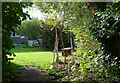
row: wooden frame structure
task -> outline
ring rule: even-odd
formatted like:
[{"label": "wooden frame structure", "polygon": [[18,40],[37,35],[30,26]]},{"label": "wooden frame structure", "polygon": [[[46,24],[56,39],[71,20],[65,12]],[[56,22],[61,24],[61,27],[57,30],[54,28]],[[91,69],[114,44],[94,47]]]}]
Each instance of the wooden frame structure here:
[{"label": "wooden frame structure", "polygon": [[[64,67],[65,69],[66,57],[74,55],[71,53],[73,52],[72,39],[71,37],[70,39],[71,47],[65,48],[64,49],[64,45],[62,37],[61,26],[60,29],[60,34],[62,43],[62,47],[61,52],[62,50],[62,56],[64,56],[65,57],[64,62]],[[53,62],[54,64],[55,54],[56,54],[57,56],[56,61],[56,65],[58,69],[59,58],[58,49],[58,40],[59,40],[57,32],[57,26],[55,26],[55,32],[56,36],[55,40],[54,53]],[[72,56],[72,64],[74,64],[74,58]],[[60,23],[61,22],[57,23],[60,24]]]}]

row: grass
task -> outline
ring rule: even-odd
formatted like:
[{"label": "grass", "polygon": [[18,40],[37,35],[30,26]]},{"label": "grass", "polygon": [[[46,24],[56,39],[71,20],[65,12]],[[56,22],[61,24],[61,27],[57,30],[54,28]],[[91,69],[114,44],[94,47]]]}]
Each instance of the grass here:
[{"label": "grass", "polygon": [[[41,49],[39,48],[24,48],[21,46],[16,46],[15,48],[11,50],[11,51],[15,53],[16,57],[10,57],[15,59],[10,62],[14,62],[12,63],[22,66],[26,65],[39,67],[43,69],[47,69],[48,68],[51,63],[52,65],[53,59],[53,52],[51,51],[41,51]],[[59,54],[60,55],[61,55],[60,51]]]},{"label": "grass", "polygon": [[53,58],[53,53],[51,52],[33,52],[35,53],[31,52],[27,52],[29,53],[16,53],[15,52],[16,56],[12,62],[13,62],[22,66],[25,65],[38,66],[36,67],[46,68],[48,64],[49,66],[52,62]]},{"label": "grass", "polygon": [[[42,49],[38,48],[23,48],[23,46],[15,46],[15,48],[10,51],[14,53],[15,53],[16,56],[15,57],[13,56],[9,56],[7,57],[13,58],[15,59],[11,60],[12,63],[7,66],[4,67],[4,69],[6,72],[4,78],[4,80],[10,81],[11,80],[16,80],[13,78],[12,77],[17,75],[17,72],[19,72],[17,69],[19,68],[17,67],[29,65],[30,66],[34,66],[38,67],[42,69],[48,69],[51,64],[52,64],[53,60],[53,51],[43,51]],[[64,57],[60,57],[58,58],[64,60]],[[61,56],[61,52],[59,52],[59,56]]]},{"label": "grass", "polygon": [[[53,59],[53,51],[43,51],[42,49],[38,48],[23,48],[23,46],[15,46],[15,48],[10,51],[13,53],[15,53],[16,56],[15,57],[13,56],[9,56],[7,57],[14,58],[12,61],[11,59],[11,63],[7,65],[3,66],[4,78],[4,79],[2,80],[7,81],[15,80],[13,76],[17,77],[16,76],[18,71],[17,69],[21,66],[29,65],[30,66],[34,66],[38,67],[42,69],[48,69],[50,65],[51,63],[52,65]],[[59,51],[59,55],[61,54]]]},{"label": "grass", "polygon": [[[15,46],[14,49],[11,50],[11,52],[19,53],[28,52],[43,52],[41,51],[46,52],[48,52],[43,50],[44,49],[38,48],[25,48],[22,46]],[[52,52],[52,51],[51,50],[51,52]]]}]

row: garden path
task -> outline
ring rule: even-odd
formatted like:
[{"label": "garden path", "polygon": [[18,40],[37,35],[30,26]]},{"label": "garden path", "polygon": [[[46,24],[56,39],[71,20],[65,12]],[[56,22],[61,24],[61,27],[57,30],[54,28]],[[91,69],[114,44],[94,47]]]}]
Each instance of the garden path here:
[{"label": "garden path", "polygon": [[17,76],[19,82],[20,81],[31,81],[29,82],[33,81],[46,82],[54,82],[52,81],[57,82],[58,80],[59,79],[54,79],[55,77],[54,76],[50,76],[49,74],[50,72],[46,70],[44,72],[39,68],[32,66],[22,66],[24,67],[19,67],[18,71],[19,70],[20,71]]}]

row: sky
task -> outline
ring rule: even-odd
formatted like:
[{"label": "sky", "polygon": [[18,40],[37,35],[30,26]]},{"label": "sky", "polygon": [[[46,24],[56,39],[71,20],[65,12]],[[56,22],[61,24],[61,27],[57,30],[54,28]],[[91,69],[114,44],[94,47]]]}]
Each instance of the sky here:
[{"label": "sky", "polygon": [[44,20],[45,15],[43,14],[45,13],[40,12],[40,11],[37,7],[33,5],[32,7],[27,8],[23,9],[23,13],[24,12],[28,11],[28,15],[29,14],[31,18],[34,17],[39,19],[40,20]]},{"label": "sky", "polygon": [[[29,14],[31,18],[34,17],[39,19],[40,20],[45,20],[47,18],[51,18],[52,16],[54,19],[57,14],[57,18],[60,20],[61,20],[61,18],[58,13],[58,16],[57,13],[53,10],[53,13],[51,14],[47,14],[43,13],[39,10],[37,6],[34,5],[31,7],[23,9],[23,13],[24,12],[28,11],[28,15]],[[63,13],[62,14],[63,16]]]}]

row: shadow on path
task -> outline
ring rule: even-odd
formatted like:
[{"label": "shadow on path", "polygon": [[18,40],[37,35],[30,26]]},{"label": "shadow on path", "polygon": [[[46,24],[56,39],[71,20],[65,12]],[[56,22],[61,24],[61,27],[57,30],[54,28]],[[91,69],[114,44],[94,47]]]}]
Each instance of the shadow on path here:
[{"label": "shadow on path", "polygon": [[23,66],[25,67],[20,67],[19,70],[20,71],[17,76],[18,81],[31,81],[29,82],[34,81],[38,81],[43,82],[47,81],[51,82],[55,81],[53,82],[59,82],[57,80],[53,81],[55,80],[51,80],[52,78],[53,77],[49,76],[49,72],[42,72],[41,69],[37,68],[38,67],[28,66]]}]

